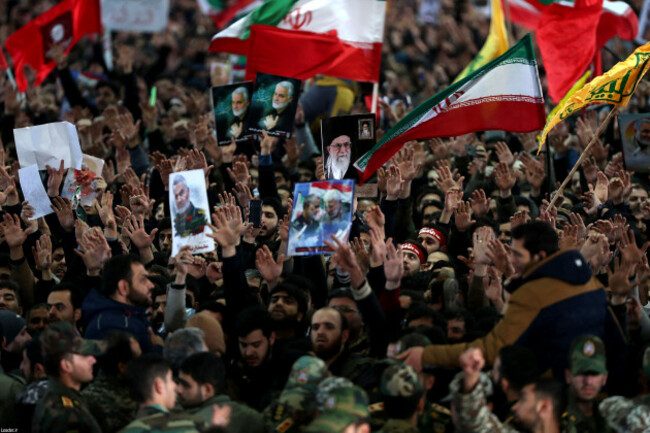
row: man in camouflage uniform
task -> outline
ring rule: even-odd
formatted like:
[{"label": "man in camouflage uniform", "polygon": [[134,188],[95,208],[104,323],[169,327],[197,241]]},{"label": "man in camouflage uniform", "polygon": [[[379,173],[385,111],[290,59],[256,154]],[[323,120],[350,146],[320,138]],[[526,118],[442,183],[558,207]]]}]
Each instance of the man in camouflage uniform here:
[{"label": "man in camouflage uniform", "polygon": [[336,433],[340,432],[353,433],[370,433],[370,425],[368,421],[369,414],[368,405],[368,398],[364,390],[357,386],[344,386],[342,387],[335,387],[326,393],[322,409],[319,410],[319,415],[304,429],[304,433]]},{"label": "man in camouflage uniform", "polygon": [[605,346],[601,339],[592,335],[584,335],[573,341],[569,353],[569,368],[566,372],[566,379],[569,384],[567,409],[563,417],[564,430],[571,433],[599,433],[610,432],[606,422],[599,412],[597,399],[607,380]]},{"label": "man in camouflage uniform", "polygon": [[214,414],[213,406],[230,407],[230,421],[224,429],[225,433],[261,433],[265,431],[261,414],[248,406],[232,401],[225,392],[226,384],[224,362],[212,352],[194,353],[184,360],[179,370],[177,381],[177,390],[180,403],[187,413],[200,417],[207,423],[212,422]]},{"label": "man in camouflage uniform", "polygon": [[[621,431],[638,433],[650,431],[650,394],[647,394],[631,399],[620,396],[616,396],[610,397],[602,401],[599,406],[599,410],[601,414],[606,420],[609,426],[617,431]],[[650,381],[650,346],[645,351],[643,357],[643,368],[646,380]]]},{"label": "man in camouflage uniform", "polygon": [[62,433],[67,432],[82,432],[101,433],[100,427],[90,412],[87,405],[79,391],[83,383],[90,382],[93,378],[93,366],[95,362],[95,355],[100,353],[97,342],[90,340],[84,340],[74,326],[66,321],[52,324],[44,330],[40,337],[43,355],[43,363],[47,374],[50,379],[47,392],[36,408],[32,425],[32,432]]},{"label": "man in camouflage uniform", "polygon": [[200,432],[207,428],[208,424],[198,417],[184,413],[174,413],[170,412],[176,405],[176,386],[172,372],[171,364],[161,356],[156,354],[147,354],[134,359],[129,363],[126,374],[127,379],[131,385],[134,397],[141,404],[135,419],[120,432],[125,433],[160,432],[173,433],[189,433]]},{"label": "man in camouflage uniform", "polygon": [[381,430],[384,433],[418,433],[417,423],[419,414],[423,411],[425,396],[425,390],[421,383],[417,373],[412,367],[404,364],[395,364],[385,369],[382,375],[380,387],[380,391],[383,401],[384,412],[388,418]]},{"label": "man in camouflage uniform", "polygon": [[265,422],[270,431],[283,433],[300,431],[301,428],[311,422],[316,412],[316,397],[318,386],[329,374],[326,364],[321,359],[310,356],[302,356],[293,365],[284,389],[277,400],[266,409],[263,414]]},{"label": "man in camouflage uniform", "polygon": [[[519,431],[511,424],[505,425],[490,410],[487,403],[487,398],[492,392],[492,383],[486,374],[480,372],[485,365],[485,360],[480,349],[472,348],[463,353],[460,357],[460,365],[463,371],[458,373],[450,385],[452,401],[452,407],[455,411],[455,418],[456,428],[460,431],[471,431],[475,433],[514,433]],[[515,420],[529,431],[560,432],[561,411],[565,404],[566,398],[563,384],[551,379],[540,379],[523,387],[520,398],[513,408]]]},{"label": "man in camouflage uniform", "polygon": [[124,427],[134,418],[138,408],[137,402],[132,398],[129,385],[125,377],[126,367],[129,361],[141,355],[141,349],[139,343],[131,334],[117,330],[107,332],[106,339],[107,349],[98,362],[100,369],[98,376],[81,393],[88,404],[91,412],[98,422],[104,433],[115,433]]}]

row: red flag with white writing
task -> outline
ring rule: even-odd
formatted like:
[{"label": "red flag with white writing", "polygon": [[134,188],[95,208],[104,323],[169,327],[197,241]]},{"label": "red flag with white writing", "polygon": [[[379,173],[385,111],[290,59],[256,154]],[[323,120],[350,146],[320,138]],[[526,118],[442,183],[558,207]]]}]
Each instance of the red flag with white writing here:
[{"label": "red flag with white writing", "polygon": [[102,29],[101,25],[99,0],[64,0],[29,22],[10,36],[5,42],[5,46],[13,61],[15,73],[16,82],[20,91],[25,92],[29,86],[24,73],[25,64],[31,66],[36,73],[35,86],[39,86],[56,66],[54,62],[48,55],[49,50],[57,45],[62,45],[66,54],[85,35],[93,33],[101,33]]}]

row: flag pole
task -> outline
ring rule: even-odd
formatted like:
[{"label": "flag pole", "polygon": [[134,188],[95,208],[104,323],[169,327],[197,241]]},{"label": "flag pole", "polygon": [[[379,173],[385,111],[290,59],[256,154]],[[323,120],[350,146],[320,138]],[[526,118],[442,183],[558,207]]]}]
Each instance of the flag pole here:
[{"label": "flag pole", "polygon": [[371,112],[372,114],[376,114],[377,110],[377,103],[379,88],[379,84],[378,82],[373,84],[372,103],[371,108]]},{"label": "flag pole", "polygon": [[593,144],[594,144],[598,141],[598,137],[602,134],[614,115],[618,113],[619,106],[614,106],[602,124],[598,128],[596,132],[588,144],[583,151],[580,157],[571,170],[557,191],[551,199],[549,207],[552,207],[561,195],[574,174],[581,165],[584,160],[589,155],[589,151]]}]

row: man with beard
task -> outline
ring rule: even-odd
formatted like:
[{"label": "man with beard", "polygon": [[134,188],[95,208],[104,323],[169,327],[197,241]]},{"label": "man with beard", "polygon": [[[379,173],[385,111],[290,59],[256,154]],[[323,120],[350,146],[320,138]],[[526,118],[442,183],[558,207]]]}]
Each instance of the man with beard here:
[{"label": "man with beard", "polygon": [[100,290],[93,288],[83,302],[82,309],[85,322],[85,338],[103,339],[108,331],[115,329],[131,333],[137,340],[144,352],[150,352],[155,344],[162,345],[162,341],[154,335],[149,322],[146,317],[146,310],[152,303],[151,295],[154,286],[148,277],[148,273],[143,264],[136,257],[125,255],[119,255],[108,260],[104,266],[103,273],[103,286]]},{"label": "man with beard", "polygon": [[627,143],[627,140],[624,140],[625,160],[627,169],[634,170],[647,168],[650,163],[650,118],[643,118],[635,121],[634,126],[635,135],[632,143]]},{"label": "man with beard", "polygon": [[350,165],[351,159],[351,146],[352,144],[349,136],[345,135],[341,135],[333,139],[331,143],[327,147],[328,157],[325,164],[325,170],[327,179],[343,179]]},{"label": "man with beard", "polygon": [[50,323],[65,321],[75,325],[81,317],[81,308],[84,296],[76,287],[70,284],[61,284],[54,287],[47,298],[48,318]]},{"label": "man with beard", "polygon": [[294,91],[294,85],[289,81],[282,81],[276,84],[272,99],[272,111],[265,115],[260,122],[260,127],[262,127],[268,131],[275,129],[282,131],[290,132],[292,129],[291,125],[292,125],[294,119],[283,115],[289,105],[293,101]]},{"label": "man with beard", "polygon": [[[466,351],[460,357],[459,364],[463,371],[458,373],[450,385],[452,404],[455,414],[455,423],[458,431],[470,431],[478,433],[516,433],[518,430],[511,426],[502,424],[490,410],[487,404],[487,398],[492,388],[490,380],[487,375],[480,372],[485,365],[485,360],[480,349],[473,348]],[[514,418],[517,424],[534,433],[560,433],[562,413],[566,404],[566,398],[563,384],[555,380],[543,378],[523,386],[518,402],[513,406]]]},{"label": "man with beard", "polygon": [[312,317],[311,326],[311,335],[312,349],[315,354],[326,363],[332,375],[347,378],[354,382],[361,374],[364,367],[368,364],[364,358],[357,358],[352,355],[347,348],[347,344],[349,337],[349,332],[347,320],[343,314],[334,308],[325,307],[316,311]]},{"label": "man with beard", "polygon": [[592,335],[583,335],[574,341],[569,352],[569,367],[566,371],[566,379],[569,384],[567,413],[564,419],[568,431],[574,431],[592,433],[614,431],[608,428],[607,423],[598,410],[598,397],[607,380],[608,374],[606,363],[605,346],[601,339]]},{"label": "man with beard", "polygon": [[177,388],[178,400],[187,413],[202,418],[208,423],[212,420],[214,404],[220,407],[231,407],[231,421],[228,426],[228,431],[233,432],[260,433],[264,431],[262,417],[258,412],[245,405],[233,401],[226,393],[226,373],[224,364],[221,358],[210,352],[203,352],[194,354],[185,359],[180,368],[177,380]]},{"label": "man with beard", "polygon": [[30,308],[26,316],[27,330],[32,337],[34,337],[44,330],[48,323],[48,309],[46,304],[36,304]]},{"label": "man with beard", "polygon": [[343,205],[341,192],[335,189],[331,189],[326,192],[323,197],[323,201],[325,205],[326,213],[321,219],[321,223],[323,227],[324,235],[333,235],[339,239],[345,236],[345,232],[350,231],[351,225],[349,220],[344,219]]},{"label": "man with beard", "polygon": [[404,273],[404,276],[413,276],[422,270],[428,255],[425,249],[419,242],[410,240],[400,245],[400,249],[402,253]]},{"label": "man with beard", "polygon": [[40,336],[45,370],[49,378],[48,390],[36,407],[32,424],[32,432],[70,432],[74,431],[100,433],[101,429],[97,422],[90,412],[86,403],[80,392],[82,385],[93,380],[93,366],[96,362],[95,356],[99,351],[95,342],[82,339],[77,330],[69,322],[59,322],[49,326]]},{"label": "man with beard", "polygon": [[17,314],[22,314],[22,308],[19,295],[19,290],[18,286],[15,282],[11,281],[0,281],[0,310],[8,310]]},{"label": "man with beard", "polygon": [[279,341],[284,339],[291,340],[300,336],[303,320],[307,312],[307,298],[303,292],[297,287],[291,284],[282,283],[271,289],[268,309],[272,322],[276,337]]},{"label": "man with beard", "polygon": [[[277,360],[274,354],[275,332],[272,331],[273,323],[269,313],[260,306],[252,306],[242,311],[238,316],[235,326],[235,333],[238,343],[240,357],[236,357],[229,367],[228,377],[230,381],[230,387],[237,398],[257,410],[261,411],[269,404],[274,390],[274,377],[277,370],[275,365]],[[278,384],[278,389],[282,388],[283,384]]]},{"label": "man with beard", "polygon": [[174,178],[172,189],[174,193],[176,212],[174,219],[174,226],[176,230],[176,236],[183,238],[203,232],[204,228],[207,223],[204,209],[197,209],[190,200],[190,190],[184,177],[179,175]]},{"label": "man with beard", "polygon": [[296,236],[300,241],[300,246],[305,247],[317,245],[319,242],[319,236],[321,232],[320,227],[320,223],[315,219],[316,203],[316,195],[308,195],[303,202],[303,211],[292,223],[292,227],[296,232]]},{"label": "man with beard", "polygon": [[227,137],[232,137],[236,139],[240,137],[243,131],[243,122],[250,104],[249,97],[249,93],[247,87],[240,86],[233,91],[231,95],[231,107],[233,115]]}]

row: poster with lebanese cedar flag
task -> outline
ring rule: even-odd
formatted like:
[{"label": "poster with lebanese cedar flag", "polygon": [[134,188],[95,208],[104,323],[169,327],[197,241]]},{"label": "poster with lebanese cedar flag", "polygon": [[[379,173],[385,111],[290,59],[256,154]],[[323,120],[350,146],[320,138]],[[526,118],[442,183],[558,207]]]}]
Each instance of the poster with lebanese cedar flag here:
[{"label": "poster with lebanese cedar flag", "polygon": [[28,87],[28,82],[25,76],[23,68],[28,64],[36,72],[35,86],[39,86],[56,66],[53,60],[49,57],[48,53],[54,46],[59,45],[63,47],[65,53],[69,52],[76,43],[85,35],[102,32],[99,0],[64,0],[32,20],[9,36],[4,45],[13,61],[16,82],[20,92],[25,92]]},{"label": "poster with lebanese cedar flag", "polygon": [[324,241],[332,242],[331,235],[335,236],[341,243],[347,243],[351,228],[354,191],[354,180],[325,180],[306,183],[296,183],[294,191],[294,204],[290,223],[287,255],[292,256],[301,256],[332,253],[331,249],[326,245]]}]

